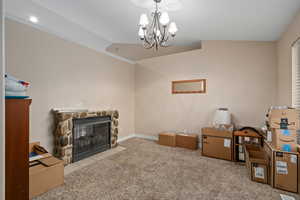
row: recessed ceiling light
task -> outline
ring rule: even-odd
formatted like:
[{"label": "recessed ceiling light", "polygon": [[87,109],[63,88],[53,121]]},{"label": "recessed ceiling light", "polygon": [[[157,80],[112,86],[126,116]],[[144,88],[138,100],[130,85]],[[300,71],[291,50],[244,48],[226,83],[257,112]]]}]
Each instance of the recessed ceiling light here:
[{"label": "recessed ceiling light", "polygon": [[35,24],[39,22],[39,19],[35,16],[30,16],[29,19],[30,22],[35,23]]}]

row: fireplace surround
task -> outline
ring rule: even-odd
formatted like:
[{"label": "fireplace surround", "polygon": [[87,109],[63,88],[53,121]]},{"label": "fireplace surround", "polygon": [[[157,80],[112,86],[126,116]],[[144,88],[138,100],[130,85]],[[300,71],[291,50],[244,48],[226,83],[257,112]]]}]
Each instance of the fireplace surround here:
[{"label": "fireplace surround", "polygon": [[[63,160],[65,165],[67,165],[83,158],[105,150],[111,148],[113,148],[117,146],[119,118],[119,113],[117,110],[95,111],[75,111],[53,110],[55,118],[54,143],[54,155],[59,158]],[[105,131],[110,135],[103,136],[103,132],[101,136],[97,136],[90,133],[86,135],[84,131],[80,134],[84,135],[94,137],[89,144],[88,139],[90,137],[81,137],[82,143],[81,153],[79,157],[74,156],[77,152],[73,152],[76,147],[73,147],[76,137],[76,124],[80,124],[86,121],[90,127],[84,127],[95,130],[97,129],[101,132]],[[103,147],[97,148],[94,144],[97,140],[97,138],[103,140],[98,144]],[[90,152],[85,151],[87,147],[91,147],[92,151]],[[108,142],[104,145],[103,141]]]}]

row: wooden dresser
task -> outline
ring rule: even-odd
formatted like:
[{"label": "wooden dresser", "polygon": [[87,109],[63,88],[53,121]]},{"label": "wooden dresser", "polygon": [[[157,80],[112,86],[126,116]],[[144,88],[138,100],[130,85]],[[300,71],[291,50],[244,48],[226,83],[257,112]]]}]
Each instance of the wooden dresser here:
[{"label": "wooden dresser", "polygon": [[5,174],[6,180],[5,186],[6,200],[29,200],[29,157],[28,153],[29,145],[29,114],[31,99],[6,99],[5,112],[5,128],[6,132],[5,137],[6,146],[5,147],[6,152],[5,155]]}]

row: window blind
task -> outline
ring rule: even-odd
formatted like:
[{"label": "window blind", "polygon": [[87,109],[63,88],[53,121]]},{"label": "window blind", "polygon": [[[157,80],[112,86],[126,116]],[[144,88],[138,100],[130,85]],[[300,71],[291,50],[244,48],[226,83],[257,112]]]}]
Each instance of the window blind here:
[{"label": "window blind", "polygon": [[292,106],[295,108],[300,109],[300,41],[299,41],[295,43],[292,48]]},{"label": "window blind", "polygon": [[[297,109],[300,109],[300,41],[296,41],[292,47],[292,106]],[[297,143],[300,144],[300,130],[297,130]]]}]

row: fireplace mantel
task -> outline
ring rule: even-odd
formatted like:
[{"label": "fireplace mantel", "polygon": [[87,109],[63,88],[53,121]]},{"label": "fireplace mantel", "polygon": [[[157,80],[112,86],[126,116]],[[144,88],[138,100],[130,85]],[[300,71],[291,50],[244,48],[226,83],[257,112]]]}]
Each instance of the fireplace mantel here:
[{"label": "fireplace mantel", "polygon": [[72,163],[72,151],[73,147],[72,144],[73,138],[72,140],[73,128],[73,119],[78,119],[95,117],[104,116],[111,116],[111,148],[117,147],[118,131],[119,133],[118,127],[119,123],[118,118],[119,120],[119,112],[116,110],[92,111],[85,110],[61,109],[52,109],[55,117],[55,121],[54,140],[54,155],[60,159],[64,160],[65,165]]}]

